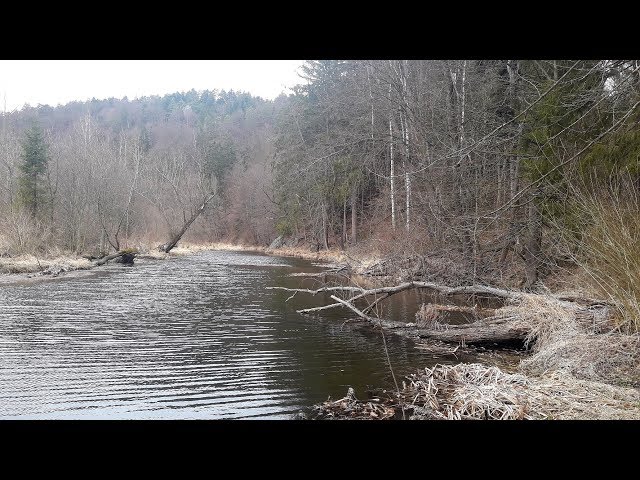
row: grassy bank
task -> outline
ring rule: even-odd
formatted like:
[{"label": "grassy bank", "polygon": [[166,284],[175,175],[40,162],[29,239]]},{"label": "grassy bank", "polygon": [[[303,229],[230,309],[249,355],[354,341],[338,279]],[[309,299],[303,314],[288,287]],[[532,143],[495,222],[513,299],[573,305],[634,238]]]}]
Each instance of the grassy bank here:
[{"label": "grassy bank", "polygon": [[[72,253],[55,250],[37,255],[27,254],[0,257],[0,274],[34,274],[41,273],[57,275],[63,273],[79,270],[87,270],[96,267],[95,263],[84,256]],[[169,254],[159,251],[151,245],[140,245],[136,247],[138,252],[137,259],[153,259],[162,260],[177,256],[189,255],[199,251],[216,249],[214,245],[207,245],[185,244],[174,248]]]},{"label": "grassy bank", "polygon": [[45,271],[54,271],[59,270],[64,272],[69,271],[89,269],[93,267],[92,262],[85,258],[70,254],[65,254],[53,256],[49,255],[38,256],[32,255],[21,255],[14,257],[6,257],[0,258],[0,274],[12,274],[35,273]]}]

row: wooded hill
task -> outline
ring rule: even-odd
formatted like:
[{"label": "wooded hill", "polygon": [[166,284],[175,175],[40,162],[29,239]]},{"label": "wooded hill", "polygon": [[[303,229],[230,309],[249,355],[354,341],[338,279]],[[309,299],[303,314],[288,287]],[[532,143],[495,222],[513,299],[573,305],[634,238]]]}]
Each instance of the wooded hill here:
[{"label": "wooded hill", "polygon": [[[386,61],[309,61],[302,67],[304,80],[291,95],[268,101],[239,92],[193,91],[158,97],[80,101],[59,107],[31,107],[2,115],[0,198],[4,252],[14,253],[55,246],[77,252],[115,249],[141,242],[169,242],[205,203],[206,207],[185,235],[194,242],[223,240],[266,245],[281,234],[291,242],[323,250],[329,247],[375,249],[381,253],[437,259],[472,283],[490,283],[531,288],[552,271],[579,265],[605,294],[622,289],[635,301],[640,224],[638,195],[640,151],[639,115],[640,60],[464,60]],[[28,144],[46,146],[46,160],[28,162]]]}]

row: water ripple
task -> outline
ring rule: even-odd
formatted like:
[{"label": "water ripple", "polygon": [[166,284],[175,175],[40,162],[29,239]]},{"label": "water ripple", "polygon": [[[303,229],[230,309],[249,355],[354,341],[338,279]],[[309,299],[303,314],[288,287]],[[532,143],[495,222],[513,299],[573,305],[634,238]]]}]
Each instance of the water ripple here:
[{"label": "water ripple", "polygon": [[[30,285],[4,285],[0,290],[0,418],[156,418],[292,418],[300,409],[331,395],[342,396],[350,384],[364,397],[366,386],[389,384],[388,368],[378,337],[341,329],[341,320],[329,316],[308,318],[296,314],[294,309],[327,299],[295,298],[287,304],[285,292],[266,290],[269,285],[296,286],[309,280],[289,277],[288,273],[318,269],[300,260],[230,252],[203,252],[194,256],[163,261],[139,261],[134,268],[111,265],[82,278],[62,278]],[[400,340],[390,342],[394,366],[400,370],[412,367],[417,354]]]}]

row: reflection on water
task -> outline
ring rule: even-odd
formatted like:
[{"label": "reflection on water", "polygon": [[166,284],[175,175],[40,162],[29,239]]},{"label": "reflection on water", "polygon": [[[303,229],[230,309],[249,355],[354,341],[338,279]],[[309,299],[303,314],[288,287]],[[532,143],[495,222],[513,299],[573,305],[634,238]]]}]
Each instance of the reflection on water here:
[{"label": "reflection on water", "polygon": [[[331,301],[327,296],[297,295],[286,304],[289,292],[264,289],[268,286],[311,286],[313,280],[287,276],[292,272],[319,271],[306,261],[235,252],[203,252],[196,255],[164,261],[140,261],[133,269],[117,265],[107,266],[87,278],[63,278],[31,285],[3,285],[0,289],[0,418],[122,419],[127,418],[161,419],[258,418],[292,418],[302,409],[329,396],[343,397],[349,385],[354,387],[357,395],[365,398],[367,386],[392,387],[391,380],[379,332],[342,326],[348,315],[344,310],[313,317],[300,316],[294,310]],[[416,367],[453,361],[449,358],[432,358],[411,347],[407,339],[387,338],[396,376],[412,372]],[[401,295],[390,311],[395,318],[413,315],[416,301]]]}]

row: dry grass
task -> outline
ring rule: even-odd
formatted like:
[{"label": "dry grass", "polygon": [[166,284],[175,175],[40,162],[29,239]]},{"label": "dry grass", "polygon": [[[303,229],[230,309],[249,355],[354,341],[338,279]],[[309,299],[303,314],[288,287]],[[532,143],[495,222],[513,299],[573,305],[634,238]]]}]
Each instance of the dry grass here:
[{"label": "dry grass", "polygon": [[248,247],[229,245],[231,244],[211,243],[201,243],[197,244],[191,243],[181,242],[168,253],[158,250],[159,243],[141,242],[136,242],[135,247],[143,258],[166,259],[172,256],[183,256],[188,255],[202,251],[217,250],[249,250]]},{"label": "dry grass", "polygon": [[550,296],[527,294],[518,303],[501,308],[506,313],[516,315],[527,324],[530,331],[526,343],[532,348],[532,354],[521,362],[521,370],[526,373],[541,375],[551,371],[560,371],[570,374],[579,379],[595,380],[610,383],[634,385],[640,384],[640,334],[623,334],[615,330],[607,307],[593,307],[588,310],[574,303],[562,301]]},{"label": "dry grass", "polygon": [[538,377],[531,377],[518,373],[506,373],[497,367],[474,363],[470,364],[462,363],[455,365],[437,365],[432,368],[425,368],[424,373],[409,375],[399,394],[388,392],[383,400],[376,398],[361,402],[349,393],[345,398],[335,401],[329,400],[315,407],[317,418],[330,419],[376,419],[399,418],[402,411],[411,419],[474,420],[593,419],[640,419],[640,393],[637,389],[617,387],[598,382],[579,380],[563,372],[556,372]]},{"label": "dry grass", "polygon": [[611,178],[610,183],[604,185],[593,181],[579,188],[574,188],[572,196],[580,222],[576,227],[564,229],[564,241],[573,253],[573,260],[582,268],[587,283],[595,294],[605,297],[617,305],[617,320],[621,329],[627,332],[640,332],[640,195],[633,179],[625,176]]},{"label": "dry grass", "polygon": [[528,324],[530,333],[526,341],[527,346],[534,344],[538,347],[554,341],[559,332],[564,336],[576,333],[581,330],[577,318],[579,306],[573,303],[560,301],[551,296],[532,294],[523,294],[520,299],[502,308],[501,312],[518,316],[523,321]]},{"label": "dry grass", "polygon": [[425,369],[425,374],[410,376],[408,385],[402,390],[402,396],[411,405],[418,405],[414,418],[474,419],[640,419],[640,394],[637,389],[622,388],[591,381],[577,380],[568,374],[557,372],[537,378],[527,377],[521,374],[508,374],[495,367],[489,367],[479,364],[459,364],[454,366],[438,365],[431,369]]},{"label": "dry grass", "polygon": [[606,307],[591,308],[592,315],[584,316],[585,310],[574,303],[561,301],[549,296],[535,295],[527,295],[516,305],[507,306],[502,309],[515,313],[531,327],[527,342],[532,348],[532,355],[521,362],[522,371],[532,374],[543,374],[549,371],[561,371],[572,375],[577,378],[622,384],[640,384],[640,334],[623,334],[614,330]]},{"label": "dry grass", "polygon": [[292,257],[318,261],[323,261],[345,263],[347,262],[347,257],[343,251],[334,249],[329,250],[311,251],[310,249],[302,247],[284,247],[273,249],[262,246],[239,244],[220,242],[197,244],[181,243],[170,252],[173,254],[182,255],[207,250],[239,251],[258,252],[272,255]]},{"label": "dry grass", "polygon": [[573,335],[558,335],[550,342],[540,344],[533,355],[520,363],[523,371],[534,374],[542,374],[548,371],[561,371],[569,373],[577,378],[603,381],[609,383],[633,385],[640,385],[640,335],[625,335],[616,333],[602,334],[591,334],[580,332]]},{"label": "dry grass", "polygon": [[32,255],[20,255],[22,256],[7,258],[0,258],[0,273],[33,273],[41,271],[69,271],[87,269],[93,267],[92,262],[84,258],[72,256],[60,256],[52,258],[39,258]]},{"label": "dry grass", "polygon": [[300,247],[284,247],[276,249],[270,249],[266,248],[264,252],[269,254],[300,258],[309,260],[336,263],[347,263],[348,260],[343,251],[335,249],[314,251]]},{"label": "dry grass", "polygon": [[415,315],[416,321],[416,325],[420,328],[438,328],[438,320],[445,320],[447,315],[443,315],[441,311],[439,311],[435,305],[428,303],[430,304],[422,304],[418,310]]}]

